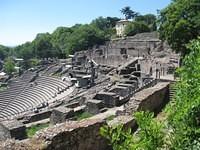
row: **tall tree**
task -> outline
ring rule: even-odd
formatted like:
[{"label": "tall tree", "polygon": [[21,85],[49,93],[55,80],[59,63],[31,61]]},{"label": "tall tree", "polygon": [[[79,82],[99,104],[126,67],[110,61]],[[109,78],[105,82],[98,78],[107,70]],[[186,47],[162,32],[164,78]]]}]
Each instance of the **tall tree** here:
[{"label": "tall tree", "polygon": [[150,32],[150,28],[146,24],[142,22],[137,22],[136,21],[129,23],[125,28],[125,35],[128,36],[133,36],[138,33],[149,32]]},{"label": "tall tree", "polygon": [[7,74],[11,75],[15,70],[15,64],[13,60],[12,61],[12,57],[11,59],[10,57],[6,59],[4,63],[4,70]]},{"label": "tall tree", "polygon": [[191,41],[189,40],[196,39],[200,34],[200,1],[198,0],[173,0],[171,4],[166,8],[162,10],[161,9],[159,20],[160,23],[159,28],[161,38],[168,41],[168,42],[175,51],[181,52],[183,56],[189,52],[185,45]]},{"label": "tall tree", "polygon": [[11,48],[1,45],[0,46],[0,59],[2,60],[6,58],[9,54],[9,53],[11,50]]},{"label": "tall tree", "polygon": [[135,17],[135,21],[142,22],[149,26],[150,30],[152,31],[156,31],[157,29],[156,23],[157,19],[155,15],[151,14],[148,14],[144,15],[140,15]]},{"label": "tall tree", "polygon": [[127,20],[130,19],[134,19],[137,15],[138,17],[138,13],[132,10],[131,9],[129,6],[127,6],[125,7],[120,10],[123,15],[125,15],[125,19]]}]

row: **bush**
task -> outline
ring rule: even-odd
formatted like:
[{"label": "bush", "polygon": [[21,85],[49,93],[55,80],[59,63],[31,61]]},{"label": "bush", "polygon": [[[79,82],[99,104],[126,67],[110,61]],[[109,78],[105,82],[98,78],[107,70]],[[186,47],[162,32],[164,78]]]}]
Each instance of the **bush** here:
[{"label": "bush", "polygon": [[133,23],[129,23],[125,28],[125,35],[128,36],[133,36],[139,33],[148,32],[150,32],[150,28],[145,23],[141,22],[131,22]]},{"label": "bush", "polygon": [[40,130],[48,127],[49,125],[49,123],[47,123],[43,124],[33,125],[31,127],[26,129],[27,136],[30,138],[31,137],[34,135],[35,135],[36,132]]},{"label": "bush", "polygon": [[159,122],[155,121],[153,118],[154,114],[149,112],[136,112],[135,115],[134,115],[139,127],[139,132],[135,135],[132,134],[131,129],[130,129],[126,131],[124,130],[122,125],[117,126],[115,127],[111,127],[111,128],[107,126],[101,128],[100,131],[101,135],[108,139],[114,150],[127,150],[142,149],[147,150],[145,149],[151,150],[155,150],[162,147],[164,142],[164,138],[163,125]]}]

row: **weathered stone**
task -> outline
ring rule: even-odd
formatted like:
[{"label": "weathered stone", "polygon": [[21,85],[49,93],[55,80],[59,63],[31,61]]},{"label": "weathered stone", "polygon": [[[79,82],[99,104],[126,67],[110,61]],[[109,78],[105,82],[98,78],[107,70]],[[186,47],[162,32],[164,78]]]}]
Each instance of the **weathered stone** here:
[{"label": "weathered stone", "polygon": [[146,110],[151,111],[157,113],[169,100],[169,83],[167,82],[161,82],[152,87],[145,89],[135,94],[125,106],[125,110],[126,114],[128,114],[132,115],[135,111]]},{"label": "weathered stone", "polygon": [[54,109],[53,109],[50,119],[50,123],[53,124],[61,123],[66,121],[66,119],[69,119],[73,117],[74,115],[74,111],[73,109],[62,106],[58,107]]},{"label": "weathered stone", "polygon": [[2,137],[3,139],[12,138],[18,139],[20,140],[26,138],[26,128],[24,124],[16,120],[11,120],[9,121],[5,121],[1,122],[1,130],[3,130],[3,137]]},{"label": "weathered stone", "polygon": [[108,91],[111,92],[115,93],[121,96],[122,97],[128,96],[131,92],[128,87],[116,86],[112,88]]},{"label": "weathered stone", "polygon": [[137,126],[135,119],[134,120],[133,116],[128,116],[130,115],[126,116],[118,116],[113,119],[114,120],[108,121],[108,124],[110,127],[120,125],[124,125],[122,126],[126,129],[131,128],[133,131],[136,130]]},{"label": "weathered stone", "polygon": [[100,92],[93,98],[99,100],[103,100],[107,108],[108,107],[111,108],[109,107],[114,107],[119,105],[119,95],[115,94],[117,93],[107,92]]},{"label": "weathered stone", "polygon": [[96,100],[92,99],[94,100],[88,100],[87,103],[87,111],[92,114],[96,114],[100,112],[100,111],[104,106],[103,102],[100,100]]}]

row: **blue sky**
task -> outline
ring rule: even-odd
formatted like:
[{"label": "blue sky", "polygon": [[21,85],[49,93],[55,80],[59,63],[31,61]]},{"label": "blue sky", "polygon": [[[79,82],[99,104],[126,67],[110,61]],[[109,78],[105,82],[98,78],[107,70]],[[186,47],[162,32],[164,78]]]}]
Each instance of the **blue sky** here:
[{"label": "blue sky", "polygon": [[157,14],[157,9],[161,9],[165,7],[169,4],[171,0],[0,0],[0,44],[10,46],[21,44],[27,41],[32,41],[35,37],[37,33],[48,32],[52,33],[58,26],[71,26],[77,23],[90,23],[94,19],[100,16],[107,17],[107,16],[116,17],[123,17],[120,12],[120,9],[126,6],[130,6],[133,10],[141,13],[142,14],[150,13]]}]

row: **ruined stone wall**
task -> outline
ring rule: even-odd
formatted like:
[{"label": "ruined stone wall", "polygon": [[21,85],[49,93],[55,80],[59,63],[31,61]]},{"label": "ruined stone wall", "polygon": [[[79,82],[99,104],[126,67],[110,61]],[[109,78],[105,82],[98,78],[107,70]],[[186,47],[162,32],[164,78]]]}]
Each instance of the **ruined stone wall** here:
[{"label": "ruined stone wall", "polygon": [[158,83],[154,86],[143,90],[135,94],[125,106],[125,114],[129,114],[130,115],[137,111],[144,110],[148,110],[156,113],[162,109],[165,104],[169,101],[169,82],[161,82],[159,83]]},{"label": "ruined stone wall", "polygon": [[117,67],[121,64],[123,64],[125,59],[123,58],[128,58],[142,56],[150,56],[148,55],[157,56],[161,56],[161,55],[165,56],[164,54],[169,48],[169,46],[165,43],[160,40],[159,39],[157,34],[155,33],[145,33],[143,34],[137,34],[136,36],[123,38],[121,39],[112,40],[106,43],[106,44],[90,50],[88,50],[87,56],[93,59],[98,63],[102,65],[110,65],[116,67]]},{"label": "ruined stone wall", "polygon": [[[99,128],[107,124],[104,120],[100,119],[87,119],[80,121],[72,121],[64,123],[51,127],[40,132],[33,138],[27,141],[18,143],[17,141],[7,141],[0,144],[0,149],[5,150],[9,149],[10,150],[35,150],[35,149],[39,150],[43,149],[44,150],[109,150],[108,144],[106,140],[100,136],[99,132]],[[136,111],[141,110],[145,110],[156,111],[162,108],[162,107],[169,99],[169,83],[165,82],[162,83],[158,83],[156,86],[145,89],[137,93],[131,98],[130,103],[126,106],[125,115],[116,117],[111,123],[107,123],[111,126],[120,122],[127,127],[136,128],[136,124],[133,117],[129,117]]]},{"label": "ruined stone wall", "polygon": [[93,58],[95,61],[96,62],[99,64],[103,65],[114,66],[112,67],[117,67],[122,64],[126,62],[127,60],[128,59],[124,58],[120,55],[110,55],[106,58],[101,56],[102,57],[95,57]]}]

